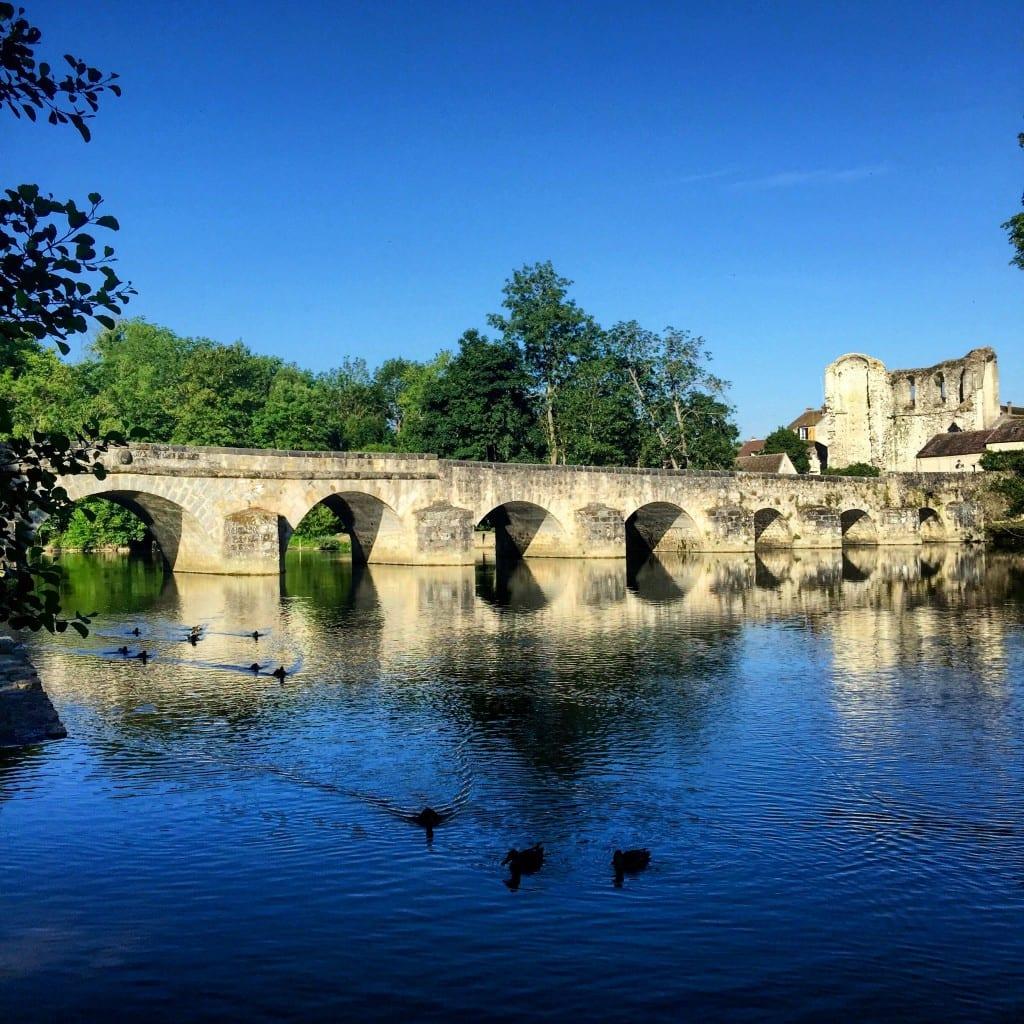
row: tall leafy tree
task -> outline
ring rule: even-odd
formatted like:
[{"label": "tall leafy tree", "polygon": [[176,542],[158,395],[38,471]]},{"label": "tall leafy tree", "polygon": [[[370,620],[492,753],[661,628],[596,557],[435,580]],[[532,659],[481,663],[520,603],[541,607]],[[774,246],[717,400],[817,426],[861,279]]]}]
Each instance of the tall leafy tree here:
[{"label": "tall leafy tree", "polygon": [[460,338],[458,351],[425,396],[420,434],[425,449],[450,458],[512,462],[536,458],[538,453],[537,419],[530,392],[530,381],[520,348],[510,340],[492,341],[476,330],[469,330]]},{"label": "tall leafy tree", "polygon": [[810,462],[808,452],[808,442],[800,439],[794,432],[783,426],[779,427],[766,437],[763,450],[763,454],[783,453],[787,454],[797,472],[803,474],[808,472],[810,468]]},{"label": "tall leafy tree", "polygon": [[595,320],[567,296],[572,281],[557,274],[550,260],[517,269],[503,287],[505,314],[493,314],[488,317],[489,325],[502,332],[505,340],[521,346],[527,371],[531,374],[539,399],[542,425],[549,461],[553,464],[565,461],[565,452],[561,441],[562,427],[557,412],[560,393],[572,376],[577,362],[593,353],[600,336],[600,329]]},{"label": "tall leafy tree", "polygon": [[613,353],[597,352],[587,358],[579,360],[570,379],[561,388],[556,400],[556,420],[560,425],[560,442],[563,461],[570,464],[614,465],[639,465],[641,460],[641,429],[629,380],[621,361]]},{"label": "tall leafy tree", "polygon": [[258,415],[266,404],[273,381],[281,366],[280,361],[272,357],[256,356],[239,341],[231,345],[201,344],[192,351],[184,363],[180,388],[181,403],[171,440],[183,444],[250,447],[256,443],[254,427]]},{"label": "tall leafy tree", "polygon": [[[25,337],[53,341],[63,353],[68,351],[68,337],[88,331],[91,317],[108,327],[133,292],[113,271],[113,248],[98,243],[91,231],[118,231],[116,218],[101,212],[102,196],[92,192],[85,202],[58,200],[29,183],[5,189],[0,196],[0,347],[7,365],[10,355],[21,351]],[[36,433],[30,439],[10,438],[0,450],[0,619],[17,628],[87,631],[87,617],[77,613],[71,620],[61,617],[56,571],[41,566],[34,528],[39,518],[58,514],[69,505],[67,495],[57,484],[57,473],[105,472],[96,457],[99,446],[81,438]],[[22,8],[0,1],[0,108],[34,122],[41,114],[53,125],[72,125],[86,142],[91,138],[88,124],[104,92],[120,95],[115,75],[104,73],[68,53],[63,59],[69,70],[61,76],[35,54],[43,34],[28,21]],[[0,395],[0,436],[9,435],[14,424],[10,397]]]},{"label": "tall leafy tree", "polygon": [[698,398],[703,395],[721,401],[728,384],[707,369],[711,357],[704,338],[670,327],[660,334],[643,328],[635,321],[616,323],[607,333],[605,344],[626,369],[640,417],[655,437],[660,448],[661,464],[675,468],[686,467],[690,458],[690,434],[696,420],[707,411]]},{"label": "tall leafy tree", "polygon": [[[1002,226],[1008,233],[1010,244],[1014,251],[1014,255],[1010,262],[1020,268],[1024,270],[1024,212],[1019,212],[1008,219]],[[1019,133],[1018,138],[1018,145],[1024,150],[1024,133]]]},{"label": "tall leafy tree", "polygon": [[332,410],[326,389],[317,386],[315,375],[294,366],[283,366],[274,375],[265,401],[254,417],[252,436],[253,442],[258,447],[299,450],[329,450],[333,439],[331,427]]},{"label": "tall leafy tree", "polygon": [[90,415],[104,428],[132,434],[143,441],[171,441],[182,406],[186,366],[192,353],[204,345],[208,347],[214,343],[179,336],[169,329],[138,319],[119,322],[114,328],[101,331],[89,346],[88,357],[80,368],[83,385],[92,396]]}]

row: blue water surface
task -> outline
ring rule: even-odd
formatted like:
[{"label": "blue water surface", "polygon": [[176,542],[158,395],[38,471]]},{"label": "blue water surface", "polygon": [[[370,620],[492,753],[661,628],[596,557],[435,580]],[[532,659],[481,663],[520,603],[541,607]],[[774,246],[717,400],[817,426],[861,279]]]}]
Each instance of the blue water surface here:
[{"label": "blue water surface", "polygon": [[[414,1020],[1007,1020],[1024,1017],[1024,560],[943,546],[934,550],[860,549],[831,554],[695,557],[674,563],[535,559],[511,567],[357,569],[331,554],[290,554],[283,579],[176,575],[135,557],[66,556],[67,606],[99,610],[91,637],[31,638],[30,651],[71,737],[0,759],[0,1019],[13,1021]],[[537,841],[548,851],[543,869],[509,888],[504,853]],[[610,862],[614,848],[650,847],[651,867],[616,886]],[[426,804],[448,816],[431,835],[407,819]],[[123,643],[155,653],[148,665],[111,653]],[[280,664],[295,671],[281,683],[266,672]],[[195,647],[183,641],[190,625],[203,627]]]}]

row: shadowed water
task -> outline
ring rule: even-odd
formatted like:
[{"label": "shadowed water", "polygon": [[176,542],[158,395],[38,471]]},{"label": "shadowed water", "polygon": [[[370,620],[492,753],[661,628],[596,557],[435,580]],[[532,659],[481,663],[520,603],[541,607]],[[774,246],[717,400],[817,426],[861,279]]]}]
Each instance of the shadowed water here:
[{"label": "shadowed water", "polygon": [[[434,1019],[439,1020],[833,1019],[1006,1020],[1024,1013],[1024,562],[948,546],[932,550],[850,549],[844,553],[691,558],[674,564],[536,560],[507,568],[353,568],[325,554],[290,554],[285,578],[169,577],[140,559],[65,558],[66,605],[99,612],[91,637],[33,638],[30,650],[72,738],[0,760],[0,1010],[6,1020]],[[510,892],[501,863],[507,850],[540,841],[548,852],[543,868]],[[614,886],[612,850],[644,845],[654,853],[650,868]],[[426,804],[447,817],[431,836],[408,819]],[[115,653],[124,644],[156,655],[147,665]],[[280,665],[295,671],[282,684],[266,673]],[[192,625],[203,627],[198,644],[184,642]]]}]

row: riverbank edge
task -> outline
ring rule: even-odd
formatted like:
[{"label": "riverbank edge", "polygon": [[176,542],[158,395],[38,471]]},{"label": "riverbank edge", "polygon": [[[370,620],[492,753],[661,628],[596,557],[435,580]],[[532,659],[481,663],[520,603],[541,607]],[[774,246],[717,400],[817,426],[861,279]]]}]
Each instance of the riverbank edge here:
[{"label": "riverbank edge", "polygon": [[13,638],[0,635],[0,749],[10,749],[34,745],[67,737],[67,732],[47,694],[36,671],[23,647]]}]

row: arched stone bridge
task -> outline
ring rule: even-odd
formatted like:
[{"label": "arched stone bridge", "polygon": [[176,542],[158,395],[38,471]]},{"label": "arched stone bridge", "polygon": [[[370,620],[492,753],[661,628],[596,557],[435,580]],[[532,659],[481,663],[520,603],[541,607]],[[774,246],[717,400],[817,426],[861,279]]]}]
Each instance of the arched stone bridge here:
[{"label": "arched stone bridge", "polygon": [[352,537],[354,560],[375,563],[441,565],[474,561],[474,528],[486,519],[494,528],[498,556],[610,557],[684,550],[749,551],[757,547],[836,548],[848,544],[915,544],[924,541],[969,542],[983,539],[983,513],[974,496],[978,481],[960,474],[892,474],[876,479],[457,462],[426,455],[297,452],[137,444],[105,454],[108,477],[75,476],[62,481],[72,500],[99,495],[135,510],[148,524],[172,569],[186,573],[279,574],[288,540],[307,512],[322,502],[338,513]]}]

